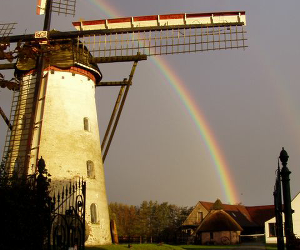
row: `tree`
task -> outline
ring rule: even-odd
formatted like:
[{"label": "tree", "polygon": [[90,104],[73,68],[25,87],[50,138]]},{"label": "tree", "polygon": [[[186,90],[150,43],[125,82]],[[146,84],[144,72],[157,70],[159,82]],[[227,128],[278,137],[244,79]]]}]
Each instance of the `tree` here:
[{"label": "tree", "polygon": [[109,204],[110,218],[116,221],[119,236],[124,237],[139,237],[146,238],[151,241],[162,242],[160,241],[169,242],[175,242],[178,228],[179,228],[190,213],[193,208],[183,207],[179,207],[175,205],[168,204],[168,202],[164,202],[160,204],[156,201],[143,201],[139,207],[124,205],[125,204],[111,203]]}]

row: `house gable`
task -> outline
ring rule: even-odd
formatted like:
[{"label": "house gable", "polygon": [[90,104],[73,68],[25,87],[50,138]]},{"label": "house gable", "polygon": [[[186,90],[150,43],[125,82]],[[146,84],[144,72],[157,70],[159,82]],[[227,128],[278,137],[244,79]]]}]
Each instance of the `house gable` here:
[{"label": "house gable", "polygon": [[200,225],[200,224],[205,217],[206,217],[209,212],[209,209],[208,209],[203,205],[201,201],[199,201],[196,205],[195,207],[189,215],[182,225],[185,226]]}]

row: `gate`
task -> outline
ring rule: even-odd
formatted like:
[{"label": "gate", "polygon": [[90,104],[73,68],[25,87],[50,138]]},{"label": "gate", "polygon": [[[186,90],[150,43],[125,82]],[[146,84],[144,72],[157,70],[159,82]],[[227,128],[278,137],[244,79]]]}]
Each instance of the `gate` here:
[{"label": "gate", "polygon": [[51,221],[48,239],[48,250],[85,250],[85,214],[86,192],[86,182],[80,179],[63,187],[62,186],[62,190],[56,193],[53,197],[51,203],[52,210],[51,215]]}]

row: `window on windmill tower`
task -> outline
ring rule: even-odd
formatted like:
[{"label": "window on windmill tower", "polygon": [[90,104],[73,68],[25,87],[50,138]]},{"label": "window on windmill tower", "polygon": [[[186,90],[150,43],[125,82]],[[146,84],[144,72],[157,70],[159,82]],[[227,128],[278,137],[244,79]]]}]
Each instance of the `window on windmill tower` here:
[{"label": "window on windmill tower", "polygon": [[90,207],[91,217],[91,222],[92,224],[96,224],[98,222],[97,219],[97,207],[95,203],[92,203]]},{"label": "window on windmill tower", "polygon": [[90,131],[89,117],[88,119],[88,117],[84,117],[84,130],[86,131]]},{"label": "window on windmill tower", "polygon": [[95,179],[95,171],[94,164],[93,162],[89,160],[88,162],[87,160],[87,176],[88,178]]}]

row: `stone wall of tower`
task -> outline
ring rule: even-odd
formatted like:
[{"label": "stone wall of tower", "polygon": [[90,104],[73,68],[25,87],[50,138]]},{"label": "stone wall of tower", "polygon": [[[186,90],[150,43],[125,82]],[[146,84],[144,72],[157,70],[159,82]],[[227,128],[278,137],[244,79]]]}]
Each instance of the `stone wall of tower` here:
[{"label": "stone wall of tower", "polygon": [[[101,152],[95,97],[95,83],[89,77],[79,74],[68,72],[51,70],[45,76],[46,90],[43,119],[40,139],[39,156],[45,160],[47,169],[52,176],[52,187],[57,188],[68,183],[72,180],[82,177],[87,181],[86,212],[86,219],[90,233],[86,245],[102,245],[111,243],[110,227],[103,166]],[[91,217],[91,209],[96,211]]]}]

